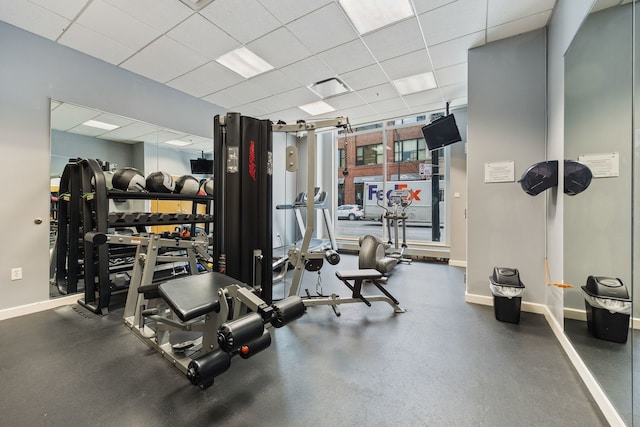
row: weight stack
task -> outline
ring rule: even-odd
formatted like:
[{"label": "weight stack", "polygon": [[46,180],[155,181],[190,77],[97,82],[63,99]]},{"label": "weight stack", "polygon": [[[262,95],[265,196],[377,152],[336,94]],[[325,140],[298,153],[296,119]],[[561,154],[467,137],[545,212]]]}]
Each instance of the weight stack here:
[{"label": "weight stack", "polygon": [[[214,228],[215,243],[214,248],[215,270],[260,289],[260,296],[268,304],[272,304],[272,180],[273,170],[271,121],[242,116],[238,113],[229,113],[224,116],[216,115],[214,121]],[[262,252],[262,262],[258,264],[254,272],[255,250]]]}]

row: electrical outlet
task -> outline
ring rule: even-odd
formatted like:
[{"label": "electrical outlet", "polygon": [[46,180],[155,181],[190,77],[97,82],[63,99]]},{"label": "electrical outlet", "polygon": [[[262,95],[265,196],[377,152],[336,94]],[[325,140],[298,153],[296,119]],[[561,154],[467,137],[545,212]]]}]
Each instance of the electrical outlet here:
[{"label": "electrical outlet", "polygon": [[11,271],[11,279],[12,281],[17,280],[21,280],[22,278],[22,268],[20,267],[16,268],[12,268]]}]

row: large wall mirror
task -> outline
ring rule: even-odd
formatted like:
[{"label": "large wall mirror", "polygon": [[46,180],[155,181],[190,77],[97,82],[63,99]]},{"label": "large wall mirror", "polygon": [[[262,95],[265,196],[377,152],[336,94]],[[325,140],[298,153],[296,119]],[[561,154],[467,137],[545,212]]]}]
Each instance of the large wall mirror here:
[{"label": "large wall mirror", "polygon": [[[185,175],[192,175],[198,179],[204,179],[209,175],[192,172],[190,160],[201,158],[211,159],[214,143],[208,138],[158,126],[87,107],[52,99],[51,104],[51,148],[50,181],[51,200],[49,245],[51,254],[50,267],[50,297],[54,298],[69,293],[65,283],[58,283],[55,279],[55,250],[58,233],[57,211],[60,198],[65,196],[59,192],[60,178],[70,159],[99,159],[104,165],[104,169],[110,171],[125,167],[134,167],[145,176],[154,171],[164,171],[175,177]],[[151,204],[160,202],[137,200],[110,200],[110,211],[135,212],[162,210],[161,206]],[[83,282],[80,276],[77,286],[72,286],[70,291],[83,292]],[[187,205],[169,208],[178,211],[192,208]]]},{"label": "large wall mirror", "polygon": [[640,424],[640,406],[634,405],[632,376],[634,334],[628,327],[630,317],[637,317],[638,307],[631,314],[629,307],[605,309],[583,291],[589,276],[618,279],[613,281],[601,280],[603,284],[618,285],[593,287],[608,302],[614,301],[610,296],[621,297],[612,290],[628,292],[630,301],[634,295],[633,230],[633,175],[633,22],[634,4],[627,1],[597,0],[577,33],[565,55],[565,159],[579,161],[590,166],[594,176],[587,190],[574,196],[564,195],[564,281],[575,286],[565,291],[565,333],[620,415],[628,425]]}]

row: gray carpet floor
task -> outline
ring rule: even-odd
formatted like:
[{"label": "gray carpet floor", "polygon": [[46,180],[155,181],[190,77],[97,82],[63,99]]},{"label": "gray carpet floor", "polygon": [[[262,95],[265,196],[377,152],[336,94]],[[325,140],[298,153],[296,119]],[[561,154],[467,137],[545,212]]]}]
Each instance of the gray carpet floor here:
[{"label": "gray carpet floor", "polygon": [[[302,318],[283,328],[272,331],[273,345],[249,360],[233,359],[231,369],[216,379],[214,386],[203,391],[193,386],[178,370],[149,348],[122,324],[122,309],[114,305],[107,316],[96,316],[76,304],[0,322],[0,425],[7,426],[367,426],[593,426],[607,425],[542,315],[523,313],[519,324],[497,322],[492,307],[464,303],[464,270],[442,264],[416,262],[398,267],[386,286],[408,312],[396,315],[386,303],[342,305],[340,318],[327,306],[310,307]],[[354,269],[358,263],[355,256],[343,256],[338,267],[326,266],[322,271],[323,292],[348,296],[348,289],[335,278],[334,269]],[[301,288],[315,293],[317,273],[306,273]],[[287,284],[274,287],[274,299],[284,295]],[[364,291],[373,293],[376,289],[369,284]]]}]

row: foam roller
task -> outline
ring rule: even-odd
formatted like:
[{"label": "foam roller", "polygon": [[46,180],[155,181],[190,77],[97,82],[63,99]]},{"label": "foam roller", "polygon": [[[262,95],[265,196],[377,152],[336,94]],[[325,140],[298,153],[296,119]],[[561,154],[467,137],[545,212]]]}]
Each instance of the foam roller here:
[{"label": "foam roller", "polygon": [[230,366],[231,355],[220,350],[216,350],[208,353],[193,360],[188,364],[187,377],[193,385],[200,387],[201,389],[205,389],[212,385],[215,377],[225,372]]},{"label": "foam roller", "polygon": [[265,329],[261,337],[246,344],[241,346],[238,354],[244,359],[248,359],[259,352],[269,347],[271,343],[271,334]]},{"label": "foam roller", "polygon": [[219,345],[221,349],[227,352],[232,352],[238,349],[245,344],[261,337],[264,330],[264,322],[261,316],[257,313],[252,313],[240,318],[224,323],[219,327],[217,335]]},{"label": "foam roller", "polygon": [[271,322],[274,327],[279,328],[301,317],[305,312],[305,307],[301,298],[297,296],[292,296],[278,302],[273,305],[274,310],[274,314]]}]

